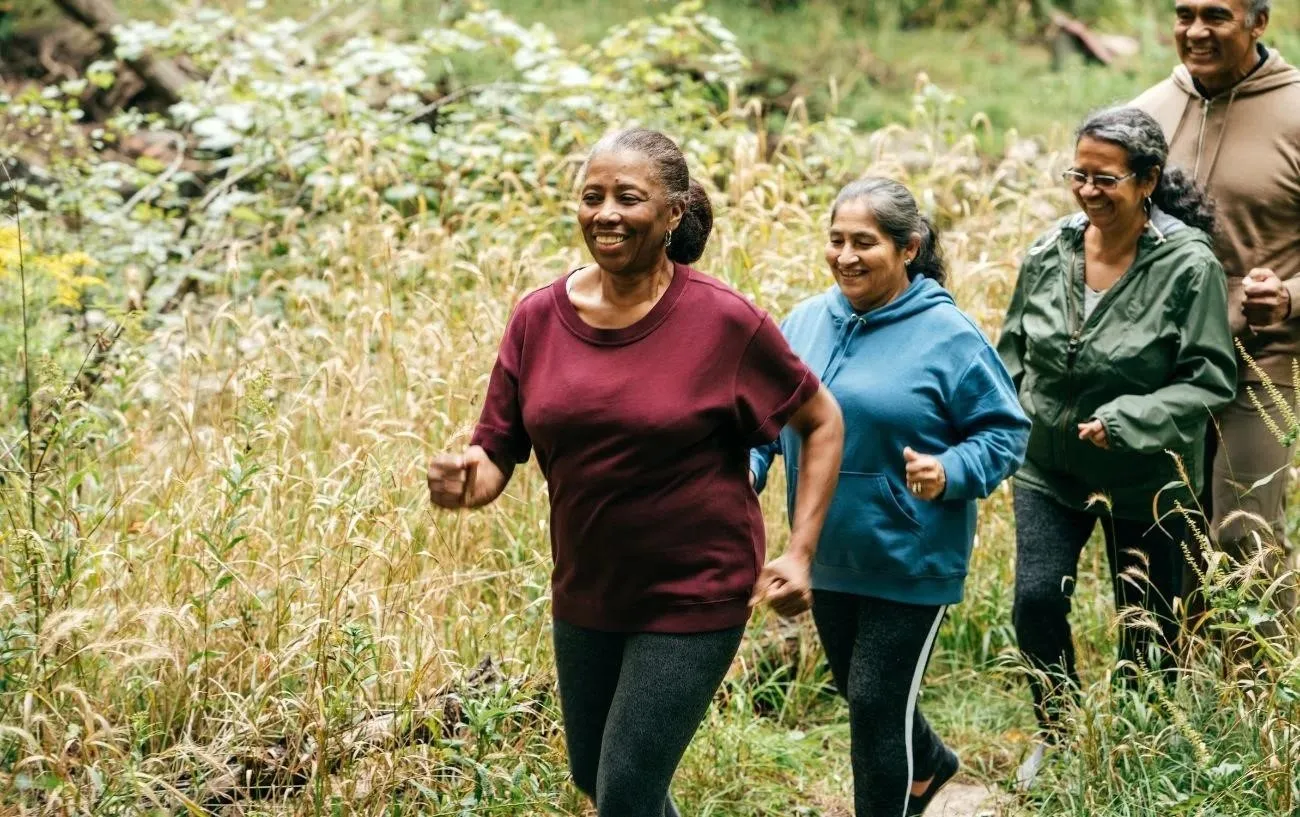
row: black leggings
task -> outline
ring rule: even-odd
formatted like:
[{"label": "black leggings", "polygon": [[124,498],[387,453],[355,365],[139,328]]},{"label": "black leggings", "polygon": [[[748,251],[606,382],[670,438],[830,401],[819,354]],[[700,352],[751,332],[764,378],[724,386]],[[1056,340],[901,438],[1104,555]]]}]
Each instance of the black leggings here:
[{"label": "black leggings", "polygon": [[[1184,518],[1169,514],[1158,527],[1151,521],[1123,520],[1071,509],[1046,494],[1015,485],[1016,556],[1013,619],[1018,645],[1031,666],[1046,673],[1051,681],[1045,685],[1036,674],[1029,677],[1040,727],[1053,727],[1059,719],[1059,694],[1067,689],[1077,690],[1079,684],[1069,616],[1080,554],[1100,518],[1102,524],[1116,608],[1137,606],[1153,613],[1161,631],[1157,634],[1140,622],[1121,622],[1118,657],[1125,662],[1145,661],[1155,671],[1172,665],[1170,649],[1179,629],[1172,611],[1173,598],[1180,593],[1182,556],[1180,544],[1187,532]],[[1130,669],[1117,674],[1117,680],[1131,685],[1136,677]],[[1124,573],[1138,570],[1146,579]]]},{"label": "black leggings", "polygon": [[913,781],[929,780],[934,774],[944,746],[915,705],[921,683],[946,607],[910,605],[866,596],[818,590],[814,592],[813,614],[838,690],[848,700],[856,817],[898,817],[904,813]]},{"label": "black leggings", "polygon": [[676,817],[677,811],[667,796],[673,773],[705,714],[739,647],[744,627],[697,634],[612,633],[580,628],[557,620],[554,624],[554,641],[561,702],[570,767],[575,784],[596,802],[598,817]]}]

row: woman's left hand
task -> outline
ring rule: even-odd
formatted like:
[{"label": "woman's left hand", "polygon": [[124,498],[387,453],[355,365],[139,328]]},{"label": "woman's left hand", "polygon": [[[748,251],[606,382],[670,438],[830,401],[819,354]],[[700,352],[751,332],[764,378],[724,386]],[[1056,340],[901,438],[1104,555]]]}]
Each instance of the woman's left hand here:
[{"label": "woman's left hand", "polygon": [[751,609],[765,602],[769,603],[780,616],[791,618],[807,610],[811,605],[811,566],[807,560],[792,553],[787,553],[769,562],[761,572],[749,603]]},{"label": "woman's left hand", "polygon": [[909,447],[905,447],[903,452],[906,463],[906,478],[908,489],[915,498],[926,500],[935,500],[942,496],[946,487],[946,473],[940,461],[935,456],[919,454]]},{"label": "woman's left hand", "polygon": [[1087,422],[1078,424],[1078,431],[1079,439],[1088,441],[1102,449],[1109,449],[1109,442],[1106,430],[1102,422],[1096,418]]}]

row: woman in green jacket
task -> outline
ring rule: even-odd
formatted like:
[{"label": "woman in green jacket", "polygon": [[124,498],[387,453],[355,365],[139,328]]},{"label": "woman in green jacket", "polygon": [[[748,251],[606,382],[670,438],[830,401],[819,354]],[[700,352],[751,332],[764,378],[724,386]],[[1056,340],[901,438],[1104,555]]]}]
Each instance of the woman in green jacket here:
[{"label": "woman in green jacket", "polygon": [[[1170,513],[1176,500],[1191,510],[1203,475],[1202,456],[1208,417],[1235,397],[1235,359],[1228,322],[1225,275],[1211,248],[1213,210],[1203,191],[1180,170],[1166,167],[1167,143],[1156,120],[1135,108],[1117,108],[1094,115],[1078,130],[1073,166],[1063,174],[1082,211],[1065,218],[1032,244],[1022,265],[998,348],[1033,425],[1025,462],[1014,481],[1017,546],[1014,622],[1019,646],[1036,673],[1030,680],[1039,722],[1049,736],[1058,716],[1057,693],[1078,684],[1068,617],[1080,553],[1098,521],[1102,522],[1116,606],[1145,608],[1159,622],[1161,633],[1126,621],[1119,638],[1120,676],[1131,681],[1135,664],[1164,668],[1176,628],[1170,604],[1180,592],[1181,547],[1188,530],[1180,513]],[[1184,474],[1193,484],[1170,489]]]}]

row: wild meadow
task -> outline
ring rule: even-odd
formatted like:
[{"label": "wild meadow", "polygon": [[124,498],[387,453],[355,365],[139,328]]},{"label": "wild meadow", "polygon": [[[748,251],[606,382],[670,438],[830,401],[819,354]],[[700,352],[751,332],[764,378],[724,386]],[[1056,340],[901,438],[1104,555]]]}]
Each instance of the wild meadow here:
[{"label": "wild meadow", "polygon": [[[1068,121],[1027,134],[998,123],[923,72],[892,97],[891,123],[864,126],[831,105],[795,99],[778,116],[742,89],[757,58],[725,22],[692,3],[660,4],[584,39],[477,4],[398,30],[365,10],[285,17],[253,7],[202,7],[174,19],[126,24],[119,47],[178,55],[205,77],[179,106],[86,121],[85,99],[119,81],[113,61],[94,63],[82,78],[0,94],[0,158],[41,156],[43,171],[0,183],[0,554],[0,813],[19,814],[585,815],[587,807],[567,781],[550,647],[548,515],[545,486],[533,464],[519,470],[501,501],[478,513],[434,512],[423,483],[428,456],[466,443],[511,304],[584,260],[572,185],[586,149],[610,127],[644,123],[677,137],[714,201],[717,228],[699,268],[734,285],[776,316],[830,283],[820,258],[829,202],[841,183],[870,172],[904,180],[944,231],[955,299],[994,338],[1028,242],[1073,205],[1056,177],[1069,160]],[[1033,722],[1011,627],[1013,536],[1009,485],[983,503],[968,596],[944,624],[921,705],[963,758],[962,778],[997,790],[988,813],[1090,817],[1300,815],[1300,630],[1284,622],[1287,639],[1265,642],[1257,626],[1275,617],[1268,593],[1251,595],[1254,567],[1218,561],[1204,583],[1216,602],[1211,625],[1193,635],[1183,678],[1130,693],[1111,688],[1115,621],[1102,550],[1086,550],[1073,614],[1086,687],[1066,738],[1029,794],[1012,791],[1013,769],[1031,746]],[[761,610],[674,786],[686,814],[715,817],[849,815],[848,729],[808,619],[787,622]],[[764,497],[771,552],[785,544],[779,484]],[[1263,647],[1266,659],[1246,661],[1222,646],[1231,637]]]}]

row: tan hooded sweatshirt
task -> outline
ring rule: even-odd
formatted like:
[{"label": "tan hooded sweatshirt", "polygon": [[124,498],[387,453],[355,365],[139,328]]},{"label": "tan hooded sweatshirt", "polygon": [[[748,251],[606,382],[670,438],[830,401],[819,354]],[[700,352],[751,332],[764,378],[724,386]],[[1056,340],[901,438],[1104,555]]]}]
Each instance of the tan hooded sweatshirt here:
[{"label": "tan hooded sweatshirt", "polygon": [[[1197,180],[1206,185],[1217,206],[1218,224],[1214,248],[1228,276],[1230,324],[1233,332],[1275,383],[1292,385],[1291,361],[1300,351],[1300,71],[1288,64],[1276,50],[1268,50],[1264,64],[1232,88],[1210,99],[1202,97],[1185,66],[1178,66],[1170,78],[1149,89],[1131,104],[1151,114],[1160,124],[1170,144],[1169,164],[1193,172]],[[1250,329],[1242,313],[1243,277],[1256,267],[1272,268],[1291,295],[1292,310],[1288,319],[1267,328]],[[1238,367],[1241,381],[1258,381],[1258,376],[1245,365]]]}]

